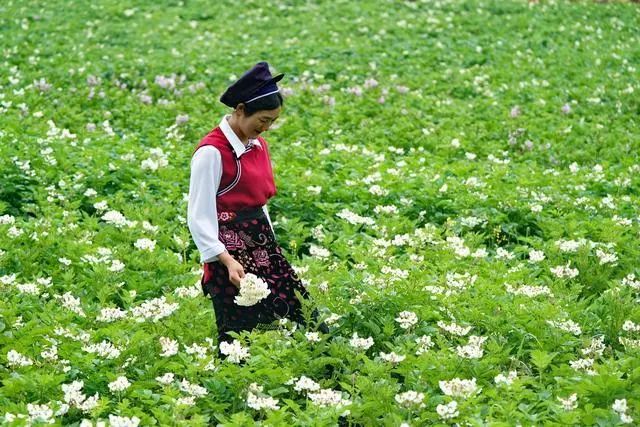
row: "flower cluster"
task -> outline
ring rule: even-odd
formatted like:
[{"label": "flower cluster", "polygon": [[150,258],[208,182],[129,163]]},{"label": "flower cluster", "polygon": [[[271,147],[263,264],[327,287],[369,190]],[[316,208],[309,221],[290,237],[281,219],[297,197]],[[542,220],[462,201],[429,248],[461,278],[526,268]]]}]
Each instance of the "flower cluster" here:
[{"label": "flower cluster", "polygon": [[402,393],[395,395],[395,401],[400,405],[406,408],[422,408],[426,406],[423,402],[425,396],[424,393],[413,391],[409,391]]},{"label": "flower cluster", "polygon": [[64,401],[71,407],[75,407],[86,413],[91,411],[98,404],[99,394],[96,392],[92,397],[88,397],[81,391],[84,386],[84,381],[74,381],[70,384],[62,384],[61,388],[64,393]]},{"label": "flower cluster", "polygon": [[404,311],[399,313],[397,318],[395,319],[399,324],[402,329],[408,329],[415,325],[418,321],[418,317],[414,312],[408,311]]},{"label": "flower cluster", "polygon": [[464,336],[468,334],[472,328],[472,326],[463,327],[459,325],[454,322],[448,324],[443,321],[438,321],[436,326],[438,326],[447,332],[454,335],[460,336]]},{"label": "flower cluster", "polygon": [[168,165],[168,155],[160,148],[151,148],[149,151],[149,157],[141,162],[141,170],[148,170],[155,171],[159,169]]},{"label": "flower cluster", "polygon": [[357,350],[366,350],[373,346],[374,342],[373,337],[363,338],[359,337],[357,332],[354,332],[349,342],[350,346]]},{"label": "flower cluster", "polygon": [[253,306],[265,298],[271,293],[266,282],[254,274],[248,273],[241,280],[239,294],[234,299],[235,303],[240,306]]},{"label": "flower cluster", "polygon": [[626,399],[616,399],[612,406],[612,408],[619,416],[622,423],[626,424],[630,424],[633,422],[633,418],[627,414],[628,407]]},{"label": "flower cluster", "polygon": [[146,320],[151,320],[156,322],[170,315],[178,309],[179,305],[178,303],[167,303],[165,295],[161,297],[145,301],[139,305],[130,309],[133,319],[137,322],[143,322]]},{"label": "flower cluster", "polygon": [[482,347],[487,338],[485,337],[475,336],[473,335],[469,337],[469,341],[467,345],[463,346],[457,346],[456,349],[457,355],[464,358],[473,359],[480,359],[483,355],[483,349]]},{"label": "flower cluster", "polygon": [[233,363],[239,363],[243,360],[249,357],[249,350],[241,345],[241,343],[237,340],[233,340],[231,344],[223,340],[219,345],[221,353],[228,357],[225,359]]},{"label": "flower cluster", "polygon": [[257,383],[252,383],[249,387],[247,398],[247,406],[253,409],[258,410],[262,410],[266,409],[273,410],[279,410],[278,399],[274,399],[273,397],[264,395],[263,392],[263,387],[258,385]]},{"label": "flower cluster", "polygon": [[457,402],[454,400],[447,404],[438,404],[436,408],[437,413],[441,419],[446,420],[454,418],[459,416],[459,412],[457,408]]},{"label": "flower cluster", "polygon": [[439,381],[439,386],[443,393],[448,396],[455,397],[467,398],[477,393],[479,390],[476,384],[476,378],[470,379],[472,380],[455,378],[449,381]]}]

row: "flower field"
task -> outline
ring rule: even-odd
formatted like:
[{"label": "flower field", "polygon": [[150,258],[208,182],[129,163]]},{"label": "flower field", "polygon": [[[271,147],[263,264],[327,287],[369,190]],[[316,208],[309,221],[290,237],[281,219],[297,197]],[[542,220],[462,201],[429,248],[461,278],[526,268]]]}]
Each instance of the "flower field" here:
[{"label": "flower field", "polygon": [[[100,0],[93,2],[4,0],[0,5],[0,417],[2,425],[147,426],[223,426],[637,425],[640,420],[640,5],[622,2],[478,0],[354,1],[246,1],[164,0],[159,2]],[[278,194],[268,202],[276,238],[313,298],[304,311],[317,307],[331,333],[282,321],[276,329],[240,334],[219,359],[213,307],[200,288],[201,264],[186,223],[191,152],[228,110],[217,100],[227,86],[260,59],[286,75],[281,83],[286,100],[279,121],[265,136],[269,142]]]}]

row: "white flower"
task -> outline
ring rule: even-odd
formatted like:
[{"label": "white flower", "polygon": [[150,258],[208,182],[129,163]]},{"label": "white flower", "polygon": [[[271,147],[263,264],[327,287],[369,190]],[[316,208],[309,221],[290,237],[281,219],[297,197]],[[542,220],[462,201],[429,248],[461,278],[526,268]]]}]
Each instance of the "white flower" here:
[{"label": "white flower", "polygon": [[541,286],[523,285],[517,288],[514,287],[509,284],[505,284],[507,292],[514,295],[522,295],[533,298],[542,295],[553,296],[553,294],[548,287],[543,285]]},{"label": "white flower", "polygon": [[620,414],[621,422],[625,424],[630,424],[633,422],[633,418],[627,414]]},{"label": "white flower", "polygon": [[335,325],[337,322],[342,316],[339,315],[334,313],[332,313],[325,319],[325,323],[330,326],[333,325]]},{"label": "white flower", "polygon": [[[636,278],[635,274],[631,273],[621,280],[623,281],[621,282],[622,286],[626,286],[631,287],[631,288],[636,290],[640,290],[640,280],[636,280]],[[2,278],[0,278],[0,281],[2,281]]]},{"label": "white flower", "polygon": [[594,363],[594,359],[590,358],[583,358],[585,359],[580,359],[573,361],[568,362],[572,368],[576,370],[583,370],[589,375],[595,375],[596,373],[592,368]]},{"label": "white flower", "polygon": [[77,405],[83,402],[87,397],[81,392],[84,384],[83,381],[75,381],[70,384],[62,384],[61,387],[65,395],[64,398],[65,402],[71,405]]},{"label": "white flower", "polygon": [[279,410],[278,399],[275,399],[270,396],[261,395],[263,388],[255,383],[251,383],[249,387],[247,398],[247,406],[253,409],[258,410],[268,409],[273,410]]},{"label": "white flower", "polygon": [[562,330],[570,333],[574,335],[579,336],[582,332],[580,326],[576,323],[570,320],[569,320],[559,322],[555,321],[547,321],[547,323]]},{"label": "white flower", "polygon": [[116,225],[117,227],[121,227],[125,226],[130,225],[130,222],[126,219],[124,215],[117,211],[111,210],[102,215],[101,219],[108,223]]},{"label": "white flower", "polygon": [[203,387],[197,384],[190,383],[187,379],[183,379],[179,386],[180,390],[192,396],[197,397],[202,397],[208,394],[208,391]]},{"label": "white flower", "polygon": [[389,205],[385,206],[377,205],[374,209],[374,213],[378,214],[382,213],[387,214],[396,214],[399,212],[397,207],[393,205]]},{"label": "white flower", "polygon": [[159,341],[162,347],[162,353],[159,355],[162,357],[167,357],[172,356],[178,353],[179,346],[177,341],[167,337],[160,337]]},{"label": "white flower", "polygon": [[195,354],[197,358],[202,359],[206,358],[207,348],[208,347],[201,346],[196,343],[194,343],[190,346],[184,345],[185,351],[188,354]]},{"label": "white flower", "polygon": [[142,238],[137,240],[134,244],[135,247],[141,250],[153,251],[154,250],[156,245],[156,241],[146,238]]},{"label": "white flower", "polygon": [[71,264],[71,260],[63,257],[59,258],[58,257],[58,261],[62,264],[67,265],[65,266],[70,266]]},{"label": "white flower", "polygon": [[403,393],[397,394],[395,396],[395,401],[402,406],[407,408],[416,407],[422,408],[426,406],[423,402],[424,398],[424,394],[414,391],[408,391]]},{"label": "white flower", "polygon": [[110,427],[136,427],[140,424],[140,419],[136,416],[129,418],[130,417],[110,415],[109,416],[109,423]]},{"label": "white flower", "polygon": [[415,339],[415,341],[418,345],[418,347],[416,351],[416,355],[420,355],[424,353],[430,349],[434,344],[431,337],[432,336],[424,335],[420,337]]},{"label": "white flower", "polygon": [[311,391],[316,391],[320,389],[320,385],[311,379],[305,376],[301,376],[296,382],[295,380],[294,390],[300,392],[304,390]]},{"label": "white flower", "polygon": [[338,213],[337,216],[343,219],[352,224],[357,225],[361,224],[370,225],[374,225],[375,221],[371,218],[365,217],[360,216],[346,209],[344,209]]},{"label": "white flower", "polygon": [[381,359],[387,362],[389,362],[393,364],[396,364],[404,360],[405,360],[406,356],[402,355],[399,355],[394,352],[388,353],[380,352],[379,354]]},{"label": "white flower", "polygon": [[602,265],[607,264],[611,264],[615,266],[617,261],[618,261],[618,256],[614,253],[607,253],[597,248],[596,253],[596,254],[600,261],[599,264]]},{"label": "white flower", "polygon": [[357,350],[366,350],[370,348],[374,343],[374,341],[372,337],[365,338],[361,338],[359,337],[357,332],[354,332],[352,337],[349,342],[350,346],[356,349]]},{"label": "white flower", "polygon": [[322,187],[320,186],[309,186],[306,188],[310,193],[315,194],[320,194],[322,190]]},{"label": "white flower", "polygon": [[534,263],[540,262],[545,259],[545,255],[543,251],[533,250],[532,249],[529,253],[529,262]]},{"label": "white flower", "polygon": [[176,405],[193,406],[195,405],[195,396],[185,396],[178,398],[176,401]]},{"label": "white flower", "polygon": [[17,226],[13,226],[7,231],[7,235],[11,238],[15,238],[20,236],[25,233],[24,232],[23,230],[16,227]]},{"label": "white flower", "polygon": [[592,339],[588,347],[581,350],[582,354],[586,356],[593,355],[598,356],[602,356],[605,349],[604,336],[600,336]]},{"label": "white flower", "polygon": [[18,284],[17,283],[16,288],[22,293],[33,295],[40,295],[41,291],[41,289],[35,284],[29,283],[25,283],[23,284]]},{"label": "white flower", "polygon": [[100,357],[104,357],[108,359],[112,359],[117,358],[120,354],[120,350],[112,344],[105,340],[98,344],[92,344],[84,346],[82,349],[90,353],[97,353]]},{"label": "white flower", "polygon": [[319,258],[326,258],[330,257],[331,253],[326,249],[322,247],[312,244],[311,244],[309,249],[310,253],[310,255]]},{"label": "white flower", "polygon": [[515,255],[511,252],[499,247],[496,251],[496,258],[499,259],[504,259],[511,260],[515,258]]},{"label": "white flower", "polygon": [[15,222],[15,217],[14,217],[10,215],[6,214],[1,216],[0,217],[0,225],[10,224],[14,224]]},{"label": "white flower", "polygon": [[16,277],[17,277],[16,274],[12,274],[10,275],[0,276],[0,284],[10,285],[14,283],[15,283]]},{"label": "white flower", "polygon": [[159,226],[154,226],[150,223],[147,221],[143,221],[143,222],[142,226],[144,230],[150,231],[154,233],[158,232]]},{"label": "white flower", "polygon": [[44,404],[33,404],[29,403],[27,406],[27,410],[29,414],[29,422],[42,422],[48,424],[52,424],[56,421],[52,418],[54,414],[52,409],[48,405]]},{"label": "white flower", "polygon": [[626,320],[621,328],[625,331],[630,332],[640,332],[640,324],[637,324],[632,321],[628,320]]},{"label": "white flower", "polygon": [[339,391],[335,391],[331,389],[322,389],[316,392],[309,392],[308,395],[309,399],[316,405],[323,407],[338,407],[350,405],[352,403],[350,400],[342,398],[342,393]]},{"label": "white flower", "polygon": [[464,358],[473,359],[480,359],[483,355],[483,351],[482,344],[486,341],[487,337],[474,336],[470,336],[468,344],[464,346],[457,346],[456,349],[457,355]]},{"label": "white flower", "polygon": [[439,386],[445,395],[453,397],[459,397],[466,398],[471,396],[475,394],[479,391],[476,383],[476,379],[474,378],[470,380],[464,379],[455,378],[449,381],[439,381]]},{"label": "white flower", "polygon": [[47,360],[54,361],[58,360],[58,350],[57,346],[54,344],[48,349],[43,350],[40,354],[42,358]]},{"label": "white flower", "polygon": [[158,382],[164,385],[168,385],[172,383],[174,380],[174,374],[172,373],[166,373],[162,376],[159,376],[155,378]]},{"label": "white flower", "polygon": [[64,295],[55,297],[62,300],[62,306],[77,314],[82,317],[86,317],[81,305],[80,299],[73,296],[70,292],[66,292]]},{"label": "white flower", "polygon": [[125,266],[126,265],[119,260],[115,259],[110,262],[112,263],[108,270],[114,272],[120,272],[124,270]]},{"label": "white flower", "polygon": [[120,392],[126,390],[131,384],[125,376],[119,376],[117,379],[109,383],[108,386],[109,390],[113,392]]},{"label": "white flower", "polygon": [[148,169],[154,171],[160,168],[168,165],[168,155],[164,153],[161,148],[150,148],[150,157],[146,159],[141,162],[141,169],[144,170]]},{"label": "white flower", "polygon": [[395,320],[399,323],[400,327],[404,329],[408,329],[415,325],[418,321],[418,317],[414,312],[408,311],[401,311],[398,316]]},{"label": "white flower", "polygon": [[559,397],[557,398],[561,403],[564,409],[568,411],[576,409],[578,405],[577,400],[577,395],[578,394],[574,393],[567,398],[563,398]]},{"label": "white flower", "polygon": [[586,239],[582,239],[578,240],[559,240],[554,243],[559,247],[560,251],[565,252],[576,252],[582,245],[586,244]]},{"label": "white flower", "polygon": [[613,405],[612,404],[612,408],[616,413],[620,414],[622,413],[626,413],[626,412],[628,408],[626,399],[616,399]]},{"label": "white flower", "polygon": [[459,412],[457,409],[457,403],[455,400],[446,405],[442,404],[437,405],[436,410],[441,419],[445,420],[453,418],[459,416]]},{"label": "white flower", "polygon": [[318,332],[306,332],[305,335],[308,341],[311,342],[320,342],[321,340],[321,339]]},{"label": "white flower", "polygon": [[10,366],[29,366],[33,364],[32,360],[25,356],[14,350],[10,350],[7,354],[7,361]]},{"label": "white flower", "polygon": [[94,409],[97,405],[98,404],[99,394],[96,392],[93,396],[89,397],[76,407],[86,413],[87,413]]},{"label": "white flower", "polygon": [[442,321],[438,321],[437,324],[439,327],[450,333],[454,335],[460,336],[464,336],[468,334],[472,328],[472,326],[463,327],[458,325],[454,322],[447,324]]},{"label": "white flower", "polygon": [[189,119],[189,115],[185,114],[179,114],[176,118],[176,124],[180,125],[181,124],[186,123]]},{"label": "white flower", "polygon": [[517,371],[511,371],[510,370],[507,376],[501,373],[494,378],[496,385],[505,385],[510,386],[513,382],[513,381],[517,379]]},{"label": "white flower", "polygon": [[572,278],[576,277],[579,273],[577,269],[569,267],[570,263],[570,262],[563,266],[557,266],[549,270],[557,277],[560,278]]},{"label": "white flower", "polygon": [[233,340],[232,344],[224,341],[219,344],[219,348],[222,354],[226,355],[228,360],[233,363],[239,363],[240,361],[249,357],[249,350],[241,345],[241,343],[237,340]]},{"label": "white flower", "polygon": [[108,205],[106,201],[102,201],[94,203],[93,207],[98,211],[104,211],[108,209]]},{"label": "white flower", "polygon": [[262,279],[251,273],[247,273],[244,278],[241,279],[239,294],[234,299],[235,303],[240,306],[253,306],[265,298],[271,293],[266,282]]},{"label": "white flower", "polygon": [[138,306],[131,308],[130,311],[134,319],[139,323],[149,319],[155,322],[172,314],[179,307],[179,303],[167,303],[165,295],[161,297],[145,301]]},{"label": "white flower", "polygon": [[61,387],[64,393],[64,401],[70,406],[76,407],[84,412],[89,412],[97,405],[99,397],[99,393],[95,393],[92,397],[88,398],[81,392],[84,384],[83,381],[75,381],[70,384],[62,384]]}]

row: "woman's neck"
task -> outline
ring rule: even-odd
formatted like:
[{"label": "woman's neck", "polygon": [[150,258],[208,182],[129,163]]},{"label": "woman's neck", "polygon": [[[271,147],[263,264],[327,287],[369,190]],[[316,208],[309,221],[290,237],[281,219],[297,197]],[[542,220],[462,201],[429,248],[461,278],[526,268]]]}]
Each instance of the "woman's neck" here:
[{"label": "woman's neck", "polygon": [[246,146],[248,143],[248,137],[247,137],[241,132],[240,128],[239,128],[234,115],[231,115],[228,120],[228,122],[231,128],[241,142]]}]

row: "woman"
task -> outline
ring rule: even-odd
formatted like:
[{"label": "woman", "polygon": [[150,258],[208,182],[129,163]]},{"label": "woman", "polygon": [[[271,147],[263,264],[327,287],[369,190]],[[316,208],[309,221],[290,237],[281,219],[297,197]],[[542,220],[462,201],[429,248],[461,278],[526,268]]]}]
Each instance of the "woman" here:
[{"label": "woman", "polygon": [[[286,317],[304,324],[298,299],[294,291],[298,291],[307,299],[308,293],[277,244],[267,209],[267,202],[276,192],[267,142],[260,136],[277,120],[284,102],[276,83],[282,79],[283,74],[273,77],[266,62],[260,62],[227,89],[220,99],[222,103],[234,109],[233,113],[222,118],[220,124],[201,140],[192,156],[188,211],[188,226],[201,255],[204,271],[201,282],[204,294],[212,297],[218,331],[218,342],[233,340],[228,333],[234,331],[250,330],[261,324],[267,324],[276,319]],[[255,306],[241,307],[233,302],[245,273],[252,273],[261,278],[268,284],[271,294]],[[328,331],[323,323],[321,330]]]}]

